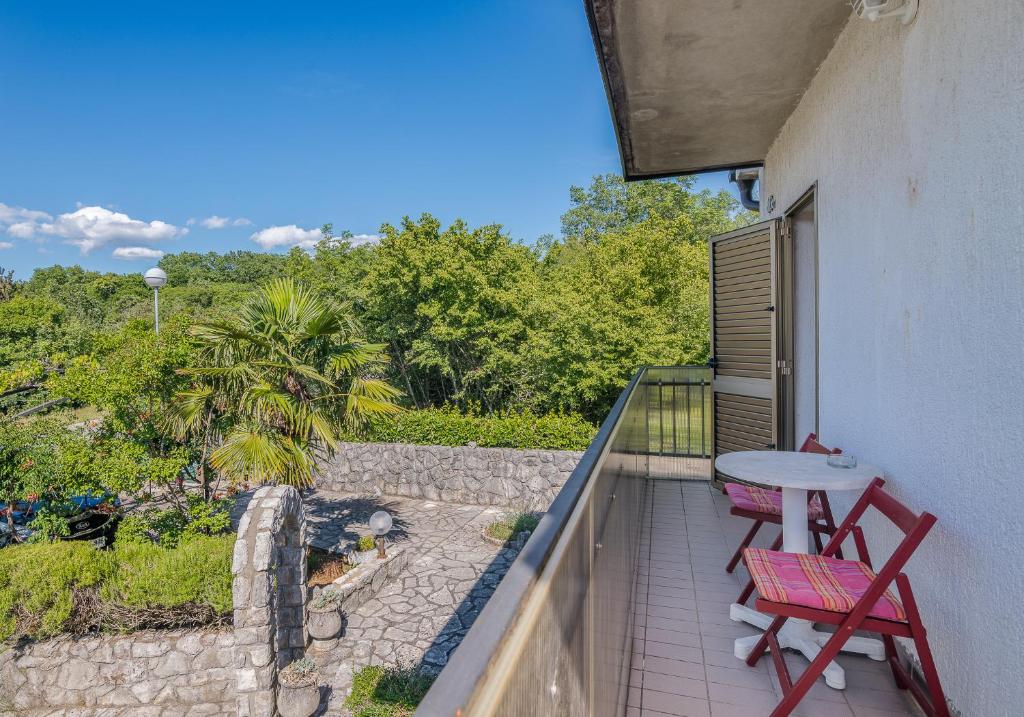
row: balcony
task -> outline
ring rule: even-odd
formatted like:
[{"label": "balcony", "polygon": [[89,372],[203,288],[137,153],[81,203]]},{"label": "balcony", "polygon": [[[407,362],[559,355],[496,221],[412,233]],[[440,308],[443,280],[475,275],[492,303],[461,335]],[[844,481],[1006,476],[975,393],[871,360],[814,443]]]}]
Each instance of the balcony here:
[{"label": "balcony", "polygon": [[[748,578],[742,567],[730,576],[723,567],[749,524],[728,514],[728,503],[711,481],[708,434],[710,390],[707,369],[679,367],[641,369],[622,393],[588,451],[419,708],[420,715],[676,715],[686,717],[767,716],[780,699],[780,688],[769,658],[751,669],[733,655],[733,639],[755,633],[754,628],[729,620],[729,607]],[[844,654],[838,662],[847,670],[847,689],[835,691],[819,681],[794,714],[834,717],[878,717],[916,714],[892,680],[886,664]],[[802,670],[801,658],[787,654],[795,672]],[[776,533],[763,529],[761,539],[769,543]]]}]

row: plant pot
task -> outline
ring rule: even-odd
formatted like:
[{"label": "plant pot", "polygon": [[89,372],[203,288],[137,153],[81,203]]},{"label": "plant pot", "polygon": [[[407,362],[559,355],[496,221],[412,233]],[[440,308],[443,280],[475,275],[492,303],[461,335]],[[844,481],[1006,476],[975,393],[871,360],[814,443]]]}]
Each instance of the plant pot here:
[{"label": "plant pot", "polygon": [[310,637],[317,640],[329,640],[337,637],[341,630],[343,623],[342,614],[336,606],[320,610],[309,608],[307,612],[307,627]]},{"label": "plant pot", "polygon": [[317,683],[300,686],[279,685],[277,695],[277,706],[281,717],[311,717],[319,707],[320,699],[320,689]]}]

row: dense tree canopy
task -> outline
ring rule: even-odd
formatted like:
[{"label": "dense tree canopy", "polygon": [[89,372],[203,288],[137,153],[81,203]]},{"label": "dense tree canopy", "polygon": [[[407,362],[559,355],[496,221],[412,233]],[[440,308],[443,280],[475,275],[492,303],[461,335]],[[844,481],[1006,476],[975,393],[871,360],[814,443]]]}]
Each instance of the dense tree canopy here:
[{"label": "dense tree canopy", "polygon": [[[692,178],[626,183],[614,175],[596,176],[588,187],[572,187],[560,237],[543,237],[532,246],[515,241],[499,224],[472,227],[459,220],[446,227],[429,214],[381,227],[379,243],[354,245],[351,234],[323,226],[323,238],[311,252],[296,248],[283,255],[251,252],[167,254],[160,262],[171,278],[161,295],[161,310],[168,327],[173,316],[186,325],[237,317],[253,292],[275,278],[288,277],[353,318],[355,335],[384,345],[390,358],[385,377],[404,392],[403,401],[411,407],[451,406],[486,413],[518,410],[582,412],[589,420],[600,421],[623,385],[640,364],[702,363],[708,356],[707,238],[751,220],[727,193],[695,192]],[[165,350],[124,337],[140,337],[151,323],[152,295],[137,275],[108,274],[57,266],[36,271],[27,281],[8,283],[0,297],[0,387],[12,376],[36,375],[44,362],[69,366],[64,392],[87,366],[99,367],[119,356],[105,371],[123,374],[150,350]],[[160,383],[152,370],[139,370],[144,382]],[[31,370],[13,371],[27,360],[35,361]],[[110,341],[127,341],[121,349],[111,350]],[[132,383],[113,381],[110,389]]]}]

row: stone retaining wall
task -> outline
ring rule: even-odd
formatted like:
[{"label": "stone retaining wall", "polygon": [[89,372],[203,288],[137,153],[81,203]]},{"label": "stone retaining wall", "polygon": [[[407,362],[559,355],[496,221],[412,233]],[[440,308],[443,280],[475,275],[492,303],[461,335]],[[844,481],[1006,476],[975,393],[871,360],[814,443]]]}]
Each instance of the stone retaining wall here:
[{"label": "stone retaining wall", "polygon": [[143,705],[149,707],[154,714],[219,716],[237,714],[232,631],[201,630],[197,631],[144,631],[128,635],[57,639],[27,643],[0,653],[0,715],[15,715],[45,708],[77,714],[77,708],[118,708],[108,714],[142,714]]},{"label": "stone retaining wall", "polygon": [[491,505],[534,510],[546,510],[581,458],[583,452],[539,450],[521,450],[498,448],[426,446],[404,444],[344,443],[319,479],[320,486],[329,490],[366,494],[383,494],[479,505]]}]

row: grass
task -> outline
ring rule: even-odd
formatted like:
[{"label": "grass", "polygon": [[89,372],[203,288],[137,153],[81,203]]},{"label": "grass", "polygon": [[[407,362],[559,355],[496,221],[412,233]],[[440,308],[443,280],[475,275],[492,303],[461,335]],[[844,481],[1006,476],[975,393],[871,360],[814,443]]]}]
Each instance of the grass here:
[{"label": "grass", "polygon": [[309,587],[324,586],[332,583],[354,567],[343,558],[318,549],[310,549],[307,558],[307,573],[309,577],[307,583]]},{"label": "grass", "polygon": [[434,681],[434,677],[423,674],[413,668],[389,667],[372,665],[363,668],[354,674],[352,691],[345,701],[345,705],[352,713],[353,717],[410,717]]},{"label": "grass", "polygon": [[487,535],[498,540],[507,541],[515,537],[521,532],[532,532],[538,525],[540,518],[540,514],[528,512],[515,512],[489,524],[486,528]]}]

